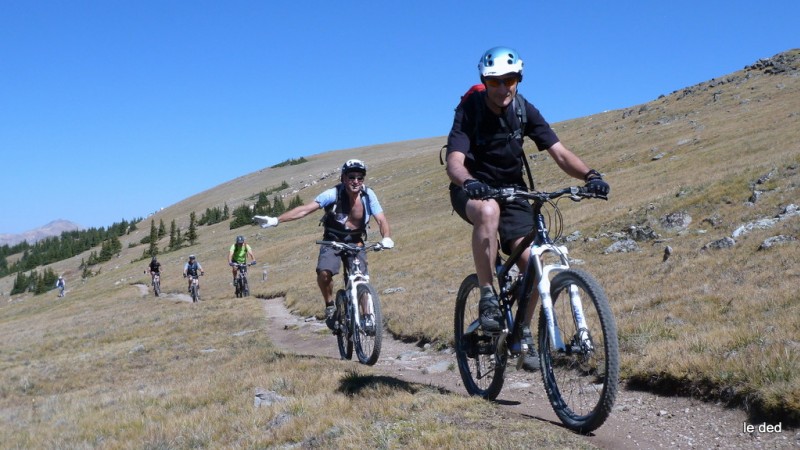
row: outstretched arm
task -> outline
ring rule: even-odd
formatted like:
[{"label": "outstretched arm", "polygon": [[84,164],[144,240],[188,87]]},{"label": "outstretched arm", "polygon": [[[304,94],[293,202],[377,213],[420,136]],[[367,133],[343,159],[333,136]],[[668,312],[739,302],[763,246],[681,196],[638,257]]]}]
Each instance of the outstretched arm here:
[{"label": "outstretched arm", "polygon": [[291,221],[299,219],[304,217],[311,213],[320,209],[320,204],[315,201],[310,203],[302,205],[296,207],[291,210],[285,212],[278,217],[278,223]]}]

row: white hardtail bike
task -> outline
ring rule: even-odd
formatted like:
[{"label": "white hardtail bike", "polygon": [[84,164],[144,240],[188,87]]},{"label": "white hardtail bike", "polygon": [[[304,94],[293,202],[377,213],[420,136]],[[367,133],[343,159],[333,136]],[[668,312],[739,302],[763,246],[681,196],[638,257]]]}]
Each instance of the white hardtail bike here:
[{"label": "white hardtail bike", "polygon": [[[505,262],[498,255],[496,272],[499,285],[498,299],[503,319],[500,333],[489,333],[480,328],[479,315],[480,288],[476,274],[468,275],[461,285],[457,297],[454,321],[455,350],[460,374],[468,393],[492,400],[498,396],[504,383],[504,374],[509,361],[514,361],[519,369],[527,350],[527,343],[523,338],[524,319],[528,309],[537,306],[530,300],[538,294],[541,304],[538,326],[538,353],[544,387],[555,413],[567,427],[580,433],[588,433],[600,427],[611,413],[618,387],[619,363],[617,328],[606,295],[598,282],[587,272],[570,267],[567,248],[551,240],[543,211],[545,205],[552,205],[558,229],[555,240],[560,236],[561,218],[560,211],[552,200],[565,195],[575,201],[599,196],[589,193],[583,187],[570,187],[554,192],[532,192],[511,188],[497,189],[486,196],[502,203],[521,198],[532,203],[535,226]],[[525,273],[513,273],[524,250],[530,248],[530,256]],[[511,308],[516,303],[516,314]]]},{"label": "white hardtail bike", "polygon": [[317,244],[331,247],[337,251],[343,262],[343,276],[346,287],[337,291],[335,297],[335,310],[332,327],[333,333],[337,338],[338,347],[342,359],[351,359],[354,347],[358,359],[362,364],[371,365],[376,363],[380,355],[383,329],[383,319],[380,301],[377,293],[369,282],[369,275],[362,270],[359,254],[370,250],[377,251],[383,249],[380,243],[358,245],[332,241],[318,240]]}]

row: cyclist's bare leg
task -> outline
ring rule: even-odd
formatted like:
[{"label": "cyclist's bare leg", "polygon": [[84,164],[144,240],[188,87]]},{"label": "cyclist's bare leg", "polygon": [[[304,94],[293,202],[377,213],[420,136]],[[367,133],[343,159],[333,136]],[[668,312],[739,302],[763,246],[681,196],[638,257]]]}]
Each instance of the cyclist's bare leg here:
[{"label": "cyclist's bare leg", "polygon": [[236,276],[238,271],[238,267],[234,265],[233,267],[232,265],[232,274],[234,282],[236,280]]},{"label": "cyclist's bare leg", "polygon": [[472,241],[472,249],[474,262],[480,287],[492,286],[494,261],[498,250],[497,237],[500,215],[500,206],[495,200],[468,200],[466,207],[466,215],[473,224]]},{"label": "cyclist's bare leg", "polygon": [[329,306],[333,304],[333,277],[330,271],[324,270],[320,270],[317,274],[317,282],[321,292],[325,305]]}]

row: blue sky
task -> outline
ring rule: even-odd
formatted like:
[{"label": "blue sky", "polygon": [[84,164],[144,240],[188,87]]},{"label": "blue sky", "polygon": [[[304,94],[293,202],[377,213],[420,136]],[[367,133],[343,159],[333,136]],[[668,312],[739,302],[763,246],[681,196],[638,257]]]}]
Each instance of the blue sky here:
[{"label": "blue sky", "polygon": [[525,79],[519,89],[552,123],[644,103],[678,90],[740,69],[756,61],[799,46],[800,2],[688,1],[655,2],[639,1],[576,2],[436,0],[366,1],[96,1],[0,0],[0,152],[4,164],[0,181],[0,233],[19,233],[61,218],[89,227],[105,227],[122,220],[138,218],[232,179],[291,158],[375,144],[447,135],[457,99],[477,78],[476,63],[484,50],[500,44],[516,48],[525,62]]}]

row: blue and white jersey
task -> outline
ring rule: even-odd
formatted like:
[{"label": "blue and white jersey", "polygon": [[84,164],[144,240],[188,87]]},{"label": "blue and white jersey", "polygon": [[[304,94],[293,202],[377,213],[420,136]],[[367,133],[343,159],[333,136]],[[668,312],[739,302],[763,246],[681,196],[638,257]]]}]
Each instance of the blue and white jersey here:
[{"label": "blue and white jersey", "polygon": [[[370,216],[382,213],[383,209],[374,191],[370,187],[365,187],[366,195],[360,195],[359,197],[364,207],[365,215],[365,227],[369,222]],[[314,201],[318,203],[322,209],[335,203],[337,199],[337,186],[324,191],[317,196]]]}]

